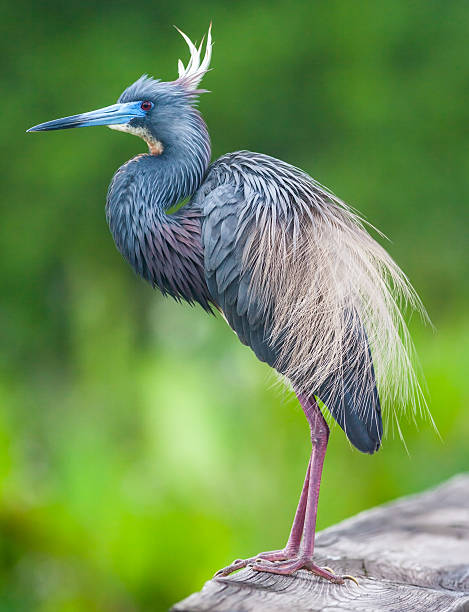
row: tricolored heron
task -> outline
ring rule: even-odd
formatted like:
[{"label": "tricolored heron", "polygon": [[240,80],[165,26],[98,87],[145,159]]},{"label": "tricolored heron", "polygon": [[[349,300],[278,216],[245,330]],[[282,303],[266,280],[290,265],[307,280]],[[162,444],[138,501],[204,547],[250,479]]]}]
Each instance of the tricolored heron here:
[{"label": "tricolored heron", "polygon": [[[210,137],[196,105],[201,89],[197,89],[211,62],[212,41],[209,29],[204,55],[182,31],[191,53],[187,67],[179,61],[179,79],[166,83],[144,75],[123,92],[115,104],[101,109],[43,123],[27,131],[41,131],[102,125],[137,135],[147,142],[149,151],[130,160],[115,173],[108,190],[106,217],[117,248],[138,274],[166,295],[200,305],[208,312],[220,311],[241,341],[292,384],[310,425],[312,450],[301,495],[286,548],[237,561],[217,573],[222,576],[250,564],[255,570],[288,575],[302,567],[337,584],[347,578],[312,562],[319,486],[329,434],[323,411],[329,411],[356,449],[371,454],[379,449],[383,431],[380,401],[392,407],[420,394],[410,359],[411,344],[398,303],[402,299],[421,310],[420,301],[399,267],[365,229],[364,221],[348,206],[304,172],[271,156],[245,151],[230,153],[210,164]],[[171,215],[167,211],[187,197],[191,200]]]}]

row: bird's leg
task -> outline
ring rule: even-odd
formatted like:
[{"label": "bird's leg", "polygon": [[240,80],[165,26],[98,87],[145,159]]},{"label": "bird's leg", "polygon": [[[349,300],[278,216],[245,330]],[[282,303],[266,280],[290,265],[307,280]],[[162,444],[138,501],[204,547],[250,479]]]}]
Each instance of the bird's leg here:
[{"label": "bird's leg", "polygon": [[[322,568],[313,563],[312,557],[314,549],[318,498],[323,465],[329,436],[329,428],[315,400],[299,395],[299,399],[311,429],[312,449],[308,472],[310,477],[307,489],[306,509],[304,514],[301,547],[292,550],[288,558],[277,562],[266,559],[256,559],[252,566],[253,570],[285,575],[290,575],[299,569],[306,569],[334,583],[344,584],[344,579],[350,579],[356,581],[353,577],[336,575],[328,568]],[[295,522],[292,528],[292,535],[295,527]],[[295,530],[294,543],[297,535]]]},{"label": "bird's leg", "polygon": [[329,436],[329,428],[315,400],[299,394],[298,396],[311,430],[312,449],[305,480],[288,541],[284,549],[276,551],[261,553],[252,558],[236,560],[229,566],[218,571],[215,576],[225,576],[250,564],[254,570],[285,575],[290,575],[299,569],[305,569],[334,583],[343,584],[345,579],[356,581],[354,577],[337,575],[329,568],[323,568],[313,563],[312,557],[314,548],[318,498],[323,465]]},{"label": "bird's leg", "polygon": [[300,547],[304,526],[310,482],[311,462],[311,457],[308,463],[308,465],[305,479],[298,504],[288,540],[286,545],[282,552],[288,557],[292,554],[297,553]]},{"label": "bird's leg", "polygon": [[257,561],[263,560],[272,562],[290,559],[298,554],[304,527],[306,507],[310,480],[311,458],[307,470],[306,475],[295,516],[287,543],[284,549],[260,553],[254,557],[245,559],[237,559],[230,565],[216,572],[215,576],[225,576],[244,567]]}]

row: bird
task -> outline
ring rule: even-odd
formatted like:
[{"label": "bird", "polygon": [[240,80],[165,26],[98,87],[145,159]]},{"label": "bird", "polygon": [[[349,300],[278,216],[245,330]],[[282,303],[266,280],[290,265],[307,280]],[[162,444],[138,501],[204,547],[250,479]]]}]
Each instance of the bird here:
[{"label": "bird", "polygon": [[371,232],[384,236],[341,199],[301,169],[268,155],[244,150],[226,154],[211,163],[211,144],[207,127],[198,108],[202,78],[210,69],[213,44],[211,26],[198,47],[179,29],[191,53],[187,65],[178,60],[178,78],[168,82],[144,74],[122,92],[115,105],[42,123],[26,131],[37,132],[99,125],[138,136],[146,142],[149,150],[124,163],[113,176],[107,194],[105,214],[116,248],[139,276],[173,300],[201,306],[208,314],[221,314],[239,338],[295,392],[309,425],[312,449],[300,498],[286,546],[238,560],[215,573],[220,578],[249,565],[254,571],[288,575],[302,568],[337,585],[354,576],[337,574],[332,568],[319,566],[313,561],[319,488],[330,431],[328,422],[336,421],[353,447],[369,455],[379,450],[383,436],[383,411],[392,416],[404,405],[415,411],[424,401],[414,364],[414,348],[403,316],[407,307],[426,315],[421,301],[405,274]]}]

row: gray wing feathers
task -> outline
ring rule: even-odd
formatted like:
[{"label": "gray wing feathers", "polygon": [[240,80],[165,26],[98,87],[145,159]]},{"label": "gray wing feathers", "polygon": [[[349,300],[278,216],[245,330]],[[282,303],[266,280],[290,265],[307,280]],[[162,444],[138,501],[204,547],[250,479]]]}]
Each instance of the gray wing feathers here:
[{"label": "gray wing feathers", "polygon": [[202,239],[204,251],[206,280],[209,290],[213,298],[223,311],[230,325],[237,334],[241,342],[251,347],[259,359],[274,367],[277,355],[268,342],[269,328],[268,315],[256,300],[250,299],[249,288],[250,280],[242,265],[242,256],[248,235],[244,230],[249,224],[249,216],[253,214],[250,208],[254,203],[245,200],[245,193],[239,184],[230,184],[218,185],[214,183],[211,190],[207,189],[210,179],[193,203],[201,208],[203,215]]},{"label": "gray wing feathers", "polygon": [[[302,220],[311,226],[314,207],[327,206],[328,193],[322,193],[323,200],[318,199],[316,184],[302,172],[277,160],[257,154],[241,152],[225,156],[212,165],[203,184],[192,200],[192,205],[200,210],[202,221],[202,239],[206,282],[213,300],[221,309],[230,325],[244,344],[250,346],[258,358],[285,374],[285,360],[290,359],[283,349],[283,335],[276,336],[275,345],[271,343],[272,331],[272,299],[257,297],[252,290],[252,267],[246,267],[243,257],[252,247],[251,243],[259,234],[259,228],[282,227],[285,236],[289,231],[294,244],[303,230]],[[334,376],[319,388],[311,388],[309,392],[316,394],[322,399],[354,445],[364,452],[374,452],[380,445],[382,426],[379,401],[372,369],[372,376],[366,389],[358,384],[359,378],[354,371],[343,372],[343,395],[338,398],[335,392]],[[281,232],[276,232],[276,239],[282,240]],[[299,383],[290,376],[295,387]],[[306,275],[303,282],[307,283],[310,276]],[[366,346],[365,339],[360,346]],[[356,363],[359,370],[362,364]]]}]

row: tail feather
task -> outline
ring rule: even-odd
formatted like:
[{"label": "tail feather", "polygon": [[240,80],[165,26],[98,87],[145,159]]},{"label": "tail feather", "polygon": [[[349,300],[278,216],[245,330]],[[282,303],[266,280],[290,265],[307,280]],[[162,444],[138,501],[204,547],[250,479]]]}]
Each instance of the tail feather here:
[{"label": "tail feather", "polygon": [[[361,452],[372,454],[380,448],[383,432],[383,424],[380,403],[370,349],[365,352],[360,352],[362,362],[355,364],[356,370],[343,371],[339,377],[342,387],[339,391],[337,385],[337,376],[332,375],[319,389],[316,395],[326,407],[345,433],[350,442]],[[355,331],[357,350],[364,343],[368,344],[363,326],[358,326]],[[357,377],[357,370],[363,374]],[[346,364],[352,360],[345,359]]]},{"label": "tail feather", "polygon": [[383,434],[383,425],[378,394],[376,387],[371,393],[367,392],[366,396],[362,397],[360,408],[363,413],[361,418],[353,397],[355,389],[346,390],[342,398],[339,402],[330,395],[326,390],[322,390],[318,393],[318,397],[328,408],[331,414],[343,430],[351,443],[361,452],[371,454],[379,450]]}]

